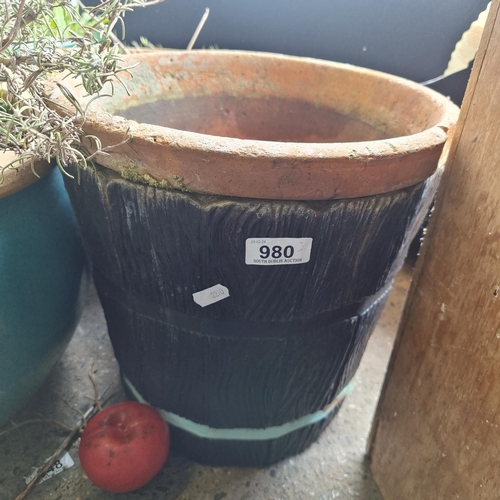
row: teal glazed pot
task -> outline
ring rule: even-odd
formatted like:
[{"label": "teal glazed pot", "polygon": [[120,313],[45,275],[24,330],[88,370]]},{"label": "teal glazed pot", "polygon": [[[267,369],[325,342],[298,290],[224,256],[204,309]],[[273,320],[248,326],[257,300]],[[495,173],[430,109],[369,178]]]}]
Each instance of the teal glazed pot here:
[{"label": "teal glazed pot", "polygon": [[[33,178],[30,172],[21,172],[17,176],[9,175],[0,189],[0,427],[33,396],[63,353],[77,325],[90,275],[74,216],[58,169],[42,166],[41,171],[46,170],[40,179]],[[3,155],[0,160],[5,162]]]}]

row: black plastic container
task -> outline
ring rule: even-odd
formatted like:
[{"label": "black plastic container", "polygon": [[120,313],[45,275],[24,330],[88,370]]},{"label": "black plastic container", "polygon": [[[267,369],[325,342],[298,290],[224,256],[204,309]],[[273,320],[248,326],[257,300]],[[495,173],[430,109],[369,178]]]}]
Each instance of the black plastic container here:
[{"label": "black plastic container", "polygon": [[[423,219],[436,188],[440,171],[421,184],[394,192],[354,199],[309,202],[256,200],[170,191],[128,182],[108,169],[84,170],[81,186],[71,181],[66,183],[94,266],[94,280],[103,305],[113,346],[129,395],[160,408],[171,425],[174,449],[202,463],[264,466],[303,450],[318,437],[343,402],[341,392],[352,378],[385,300],[394,275],[400,268],[410,242]],[[270,238],[310,238],[310,261],[299,265],[250,265],[246,263],[246,241],[263,237]],[[193,294],[210,288],[217,284],[227,297],[203,308],[193,298]]]}]

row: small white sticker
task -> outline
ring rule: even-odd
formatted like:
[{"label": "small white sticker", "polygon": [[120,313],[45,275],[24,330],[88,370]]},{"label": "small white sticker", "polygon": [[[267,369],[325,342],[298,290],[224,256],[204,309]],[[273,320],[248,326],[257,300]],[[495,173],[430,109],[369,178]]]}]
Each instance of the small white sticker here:
[{"label": "small white sticker", "polygon": [[[72,458],[68,452],[64,452],[43,477],[39,480],[37,484],[40,484],[63,471],[63,470],[68,469],[74,466],[74,462]],[[29,484],[37,474],[40,468],[34,468],[29,476],[25,477],[26,484]]]},{"label": "small white sticker", "polygon": [[228,288],[219,284],[193,294],[193,298],[194,302],[203,307],[207,306],[227,298],[230,296]]},{"label": "small white sticker", "polygon": [[312,245],[312,238],[307,237],[303,238],[248,238],[246,242],[245,264],[249,265],[280,265],[301,264],[309,262]]}]

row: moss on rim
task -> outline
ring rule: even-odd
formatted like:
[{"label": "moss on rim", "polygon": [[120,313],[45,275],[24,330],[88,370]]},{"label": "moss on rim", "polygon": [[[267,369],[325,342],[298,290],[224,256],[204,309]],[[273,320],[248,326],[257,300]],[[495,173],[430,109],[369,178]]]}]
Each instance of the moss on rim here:
[{"label": "moss on rim", "polygon": [[152,187],[163,189],[174,189],[186,192],[188,190],[185,185],[183,177],[175,174],[171,178],[176,182],[174,184],[165,179],[159,180],[155,179],[148,174],[140,174],[136,165],[127,165],[120,170],[120,173],[123,178],[131,182],[143,184]]}]

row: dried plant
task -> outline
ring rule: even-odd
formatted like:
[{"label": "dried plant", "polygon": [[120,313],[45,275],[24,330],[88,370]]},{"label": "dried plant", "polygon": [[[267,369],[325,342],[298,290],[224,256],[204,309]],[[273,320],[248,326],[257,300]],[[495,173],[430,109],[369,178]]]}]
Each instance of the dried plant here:
[{"label": "dried plant", "polygon": [[[83,5],[80,0],[0,0],[0,152],[13,151],[17,156],[17,161],[0,167],[0,184],[6,168],[18,168],[28,160],[33,167],[35,161],[45,159],[49,161],[54,159],[62,170],[70,164],[86,167],[89,156],[79,141],[85,136],[82,128],[85,112],[71,95],[67,95],[73,107],[66,117],[62,117],[52,110],[43,93],[44,84],[48,77],[60,72],[79,77],[86,92],[90,95],[98,95],[107,81],[119,80],[120,56],[123,48],[112,31],[120,24],[124,33],[123,16],[132,9],[158,3],[163,0],[100,0],[99,4],[91,7]],[[98,138],[92,138],[98,146]],[[60,86],[65,93],[63,81]]]}]

